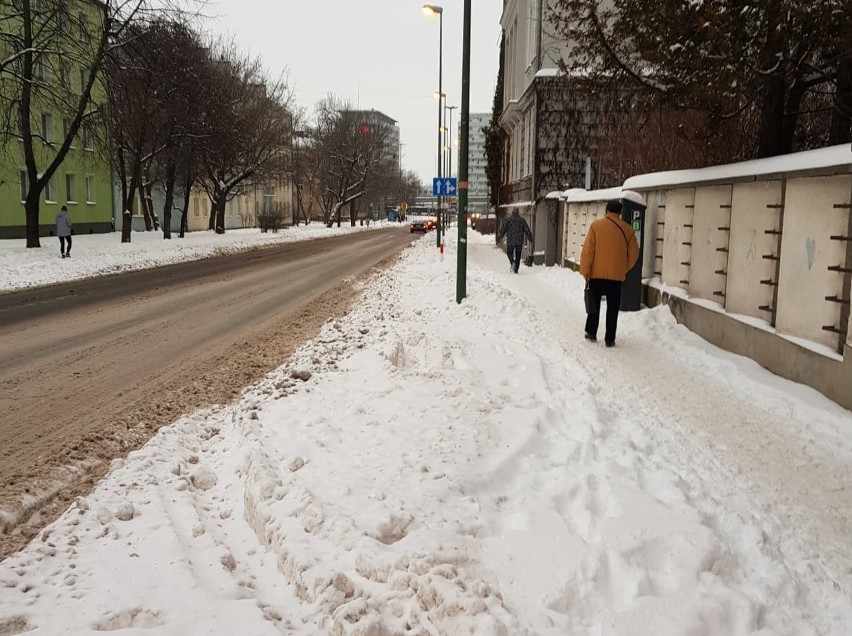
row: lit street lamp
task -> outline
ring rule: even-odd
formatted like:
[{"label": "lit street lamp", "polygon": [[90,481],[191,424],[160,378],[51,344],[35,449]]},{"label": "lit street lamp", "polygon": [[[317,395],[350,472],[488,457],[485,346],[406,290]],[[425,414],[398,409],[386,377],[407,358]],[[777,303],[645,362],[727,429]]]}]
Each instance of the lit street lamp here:
[{"label": "lit street lamp", "polygon": [[[422,7],[424,13],[428,15],[439,15],[439,54],[438,77],[438,139],[437,176],[440,180],[442,176],[442,114],[443,106],[441,97],[443,96],[442,81],[442,25],[443,7],[429,4],[424,4]],[[441,248],[441,198],[439,194],[437,198],[437,215],[436,230],[437,246]]]}]

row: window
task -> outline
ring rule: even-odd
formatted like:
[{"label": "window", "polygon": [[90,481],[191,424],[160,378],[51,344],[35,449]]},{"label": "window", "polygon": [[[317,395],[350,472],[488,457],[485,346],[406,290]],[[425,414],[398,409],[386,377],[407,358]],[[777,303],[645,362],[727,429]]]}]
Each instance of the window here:
[{"label": "window", "polygon": [[71,203],[76,203],[77,199],[76,186],[76,175],[72,173],[66,173],[65,178],[65,198],[66,202]]},{"label": "window", "polygon": [[70,91],[71,89],[71,75],[70,68],[68,62],[64,60],[60,60],[60,82],[63,89]]},{"label": "window", "polygon": [[35,69],[34,67],[35,76],[38,80],[43,82],[45,79],[45,66],[43,60],[40,58],[35,61]]},{"label": "window", "polygon": [[537,56],[538,42],[539,3],[539,0],[531,0],[529,7],[527,41],[527,65],[531,65]]},{"label": "window", "polygon": [[86,67],[82,66],[79,71],[80,81],[80,90],[82,93],[85,89],[88,81],[88,71]]},{"label": "window", "polygon": [[53,127],[54,127],[53,117],[51,114],[43,113],[41,117],[42,130],[41,130],[44,143],[49,144],[53,143],[54,139],[53,137],[54,133]]},{"label": "window", "polygon": [[80,13],[78,17],[78,21],[80,40],[83,41],[89,41],[89,29],[88,16],[84,13]]},{"label": "window", "polygon": [[194,197],[193,200],[193,212],[195,217],[199,217],[200,215],[200,208],[199,201],[198,197]]},{"label": "window", "polygon": [[85,177],[86,202],[92,204],[96,202],[95,183],[95,177],[90,175]]},{"label": "window", "polygon": [[91,127],[89,124],[84,124],[82,127],[83,146],[85,150],[93,150],[93,137]]},{"label": "window", "polygon": [[[63,141],[67,138],[70,131],[70,125],[71,123],[69,119],[65,118],[63,118]],[[73,143],[72,146],[73,148]]]},{"label": "window", "polygon": [[24,168],[19,171],[20,185],[20,192],[21,202],[25,201],[29,190],[27,172]]},{"label": "window", "polygon": [[54,179],[52,178],[47,181],[44,191],[46,203],[55,203],[55,188]]},{"label": "window", "polygon": [[62,3],[58,9],[57,18],[59,29],[61,34],[66,35],[70,33],[70,16],[68,12],[67,7]]}]

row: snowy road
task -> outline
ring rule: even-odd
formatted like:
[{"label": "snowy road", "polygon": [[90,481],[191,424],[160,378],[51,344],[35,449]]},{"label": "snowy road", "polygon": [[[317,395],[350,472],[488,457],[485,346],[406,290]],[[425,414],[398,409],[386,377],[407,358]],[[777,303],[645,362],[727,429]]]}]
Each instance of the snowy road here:
[{"label": "snowy road", "polygon": [[455,254],[452,247],[441,261],[428,241],[416,241],[390,275],[375,277],[355,312],[325,325],[320,335],[235,404],[185,417],[119,464],[90,496],[80,500],[25,550],[0,564],[0,633],[83,634],[122,629],[128,634],[521,634],[625,636],[847,635],[852,624],[852,551],[849,518],[852,508],[852,415],[811,390],[773,376],[749,361],[726,354],[677,325],[664,307],[621,316],[617,348],[611,350],[582,340],[581,280],[568,270],[537,267],[509,275],[504,255],[474,232],[469,249],[468,299],[454,303]]}]

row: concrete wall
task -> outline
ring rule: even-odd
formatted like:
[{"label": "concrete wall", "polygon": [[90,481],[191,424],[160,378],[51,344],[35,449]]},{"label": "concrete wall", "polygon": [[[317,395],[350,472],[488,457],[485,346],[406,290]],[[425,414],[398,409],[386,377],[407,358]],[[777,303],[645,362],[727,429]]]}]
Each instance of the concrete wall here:
[{"label": "concrete wall", "polygon": [[589,202],[573,202],[567,205],[563,203],[559,204],[564,207],[563,255],[562,260],[563,265],[577,267],[580,263],[580,258],[585,237],[592,222],[598,218],[605,216],[605,209],[606,201],[593,201]]},{"label": "concrete wall", "polygon": [[[646,305],[666,302],[680,322],[718,346],[752,358],[781,376],[810,385],[846,407],[852,409],[852,203],[852,160],[847,148],[838,147],[767,160],[698,170],[634,176],[623,187],[643,195],[647,204],[644,234],[643,280]],[[576,200],[596,193],[568,191],[561,204],[565,209],[563,264],[576,268],[589,223],[603,212],[604,201],[585,203]],[[662,292],[669,286],[687,291],[688,298]],[[723,311],[712,310],[694,298],[719,303]],[[763,327],[754,320],[766,321]]]},{"label": "concrete wall", "polygon": [[693,237],[693,219],[695,196],[695,188],[682,188],[660,193],[666,202],[660,205],[665,209],[665,224],[661,226],[663,231],[662,270],[662,282],[671,286],[687,289],[689,284],[692,235]]},{"label": "concrete wall", "polygon": [[718,302],[724,305],[725,299],[730,231],[732,186],[728,185],[701,187],[695,190],[689,282],[688,288],[690,295]]},{"label": "concrete wall", "polygon": [[804,338],[834,348],[838,346],[837,333],[826,331],[823,327],[842,328],[840,323],[842,304],[829,301],[825,297],[849,298],[849,291],[844,289],[844,272],[829,271],[828,267],[851,266],[846,261],[847,241],[831,240],[831,236],[847,236],[849,227],[850,201],[852,194],[852,175],[840,175],[831,177],[791,179],[786,184],[778,291],[777,326],[779,331]]},{"label": "concrete wall", "polygon": [[665,219],[665,202],[664,193],[659,191],[653,191],[646,200],[645,225],[642,238],[644,245],[642,271],[642,278],[650,278],[656,276],[661,276],[662,254]]},{"label": "concrete wall", "polygon": [[772,322],[777,262],[765,257],[779,254],[780,227],[782,212],[781,206],[783,198],[782,180],[737,183],[733,186],[731,220],[731,232],[725,307],[732,313],[745,315]]},{"label": "concrete wall", "polygon": [[758,329],[746,323],[678,297],[663,294],[657,289],[646,287],[645,303],[651,306],[663,303],[668,305],[677,321],[705,339],[734,353],[750,357],[762,366],[775,373],[791,380],[812,386],[845,408],[852,409],[852,347],[846,346],[842,361],[830,358],[779,337],[770,331]]}]

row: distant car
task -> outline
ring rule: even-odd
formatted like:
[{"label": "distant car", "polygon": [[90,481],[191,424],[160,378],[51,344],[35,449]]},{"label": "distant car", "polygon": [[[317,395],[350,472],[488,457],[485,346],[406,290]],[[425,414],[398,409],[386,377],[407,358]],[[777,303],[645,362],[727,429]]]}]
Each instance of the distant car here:
[{"label": "distant car", "polygon": [[426,216],[412,216],[409,223],[410,231],[411,233],[418,232],[423,232],[425,233],[434,228],[435,221],[432,217]]}]

